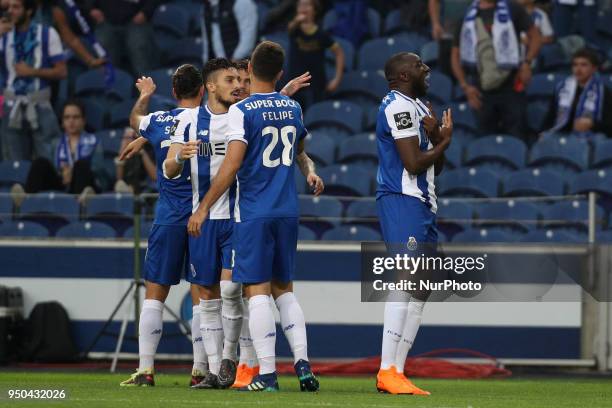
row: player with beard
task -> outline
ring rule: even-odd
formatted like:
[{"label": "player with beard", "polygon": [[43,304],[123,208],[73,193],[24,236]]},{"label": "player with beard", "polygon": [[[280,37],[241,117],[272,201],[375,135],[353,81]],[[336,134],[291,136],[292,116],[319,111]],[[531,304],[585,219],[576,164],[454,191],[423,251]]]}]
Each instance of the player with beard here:
[{"label": "player with beard", "polygon": [[[415,54],[404,52],[393,55],[385,64],[385,76],[391,90],[383,99],[379,109],[376,131],[379,160],[377,204],[383,238],[388,248],[395,244],[401,244],[403,249],[409,243],[437,243],[436,212],[437,207],[433,177],[441,172],[444,161],[444,152],[450,144],[452,132],[452,120],[450,110],[443,112],[442,127],[438,123],[430,105],[426,106],[420,99],[425,96],[429,85],[430,68]],[[377,376],[377,389],[381,392],[396,394],[429,395],[429,392],[418,389],[403,373],[408,352],[413,343],[422,319],[423,307],[428,294],[400,292],[387,299],[385,307],[380,371]]]},{"label": "player with beard", "polygon": [[[242,289],[240,284],[231,281],[231,244],[234,204],[237,188],[231,187],[211,210],[211,222],[199,238],[190,238],[190,267],[192,273],[203,278],[197,282],[201,285],[200,300],[201,330],[209,365],[209,374],[195,388],[226,388],[234,383],[236,376],[237,345],[242,325]],[[245,87],[240,87],[239,76],[234,64],[226,59],[212,59],[203,68],[204,81],[208,95],[206,106],[183,111],[177,118],[179,122],[172,138],[173,144],[168,153],[165,166],[169,177],[180,174],[183,162],[189,160],[191,168],[191,180],[193,196],[193,212],[197,210],[199,202],[208,189],[224,157],[226,148],[225,135],[228,123],[226,114],[230,106],[241,99],[239,95],[247,93]],[[298,89],[306,85],[300,76],[289,89]],[[256,363],[251,370],[256,371]]]}]

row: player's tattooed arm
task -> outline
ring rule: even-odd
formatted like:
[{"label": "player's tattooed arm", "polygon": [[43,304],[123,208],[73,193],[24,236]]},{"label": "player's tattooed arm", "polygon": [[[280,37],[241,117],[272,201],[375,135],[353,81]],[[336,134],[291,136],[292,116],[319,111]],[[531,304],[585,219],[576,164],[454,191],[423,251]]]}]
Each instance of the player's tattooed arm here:
[{"label": "player's tattooed arm", "polygon": [[222,163],[208,191],[201,201],[195,213],[193,213],[188,222],[188,234],[194,237],[198,237],[201,233],[201,227],[207,217],[211,207],[231,185],[235,182],[237,173],[241,166],[247,149],[247,144],[240,141],[235,140],[229,142],[225,158]]},{"label": "player's tattooed arm", "polygon": [[135,103],[130,114],[130,126],[137,132],[139,132],[139,128],[142,118],[148,114],[148,106],[150,98],[155,93],[156,86],[151,77],[145,77],[143,76],[136,81],[136,87],[140,93],[139,97]]},{"label": "player's tattooed arm", "polygon": [[119,155],[119,160],[122,161],[129,159],[133,157],[142,150],[142,149],[147,142],[147,139],[141,136],[128,144]]},{"label": "player's tattooed arm", "polygon": [[310,157],[306,154],[304,147],[304,140],[302,139],[299,143],[297,149],[296,161],[302,173],[306,178],[308,183],[311,188],[314,195],[318,196],[322,193],[324,189],[324,185],[323,181],[320,176],[316,175],[316,168],[314,163]]},{"label": "player's tattooed arm", "polygon": [[301,89],[310,86],[310,81],[312,77],[308,71],[303,74],[293,79],[286,84],[280,92],[283,95],[291,97],[297,93]]}]

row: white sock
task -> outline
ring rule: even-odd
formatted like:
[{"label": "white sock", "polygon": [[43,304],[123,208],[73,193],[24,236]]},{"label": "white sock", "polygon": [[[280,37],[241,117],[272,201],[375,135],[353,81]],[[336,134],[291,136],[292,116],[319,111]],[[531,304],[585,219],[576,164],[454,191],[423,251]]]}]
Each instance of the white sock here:
[{"label": "white sock", "polygon": [[243,318],[242,313],[242,284],[225,280],[221,280],[220,285],[222,304],[222,320],[224,336],[223,359],[237,360],[237,354],[238,342],[242,325]]},{"label": "white sock", "polygon": [[287,292],[276,299],[276,305],[280,313],[281,326],[290,346],[294,356],[294,364],[302,359],[308,361],[307,352],[307,338],[304,314],[293,292]]},{"label": "white sock", "polygon": [[209,370],[212,373],[218,375],[222,356],[223,332],[221,318],[221,299],[206,300],[200,299],[200,306],[201,310],[200,321],[200,328],[206,353],[208,358]]},{"label": "white sock", "polygon": [[275,372],[275,353],[276,331],[274,315],[271,309],[269,296],[265,295],[257,295],[249,298],[249,326],[260,367],[259,374],[267,374]]},{"label": "white sock", "polygon": [[154,368],[154,358],[162,334],[163,324],[162,316],[164,303],[157,300],[151,299],[144,299],[139,321],[139,371]]},{"label": "white sock", "polygon": [[248,299],[244,297],[242,306],[243,318],[239,341],[240,349],[239,364],[245,364],[249,367],[252,368],[258,365],[257,358],[250,332],[249,325],[249,312]]},{"label": "white sock", "polygon": [[403,329],[402,337],[397,347],[395,362],[396,369],[398,373],[403,373],[404,371],[406,359],[409,351],[413,344],[422,320],[423,309],[426,302],[424,302],[412,297],[408,304],[406,316]]},{"label": "white sock", "polygon": [[381,369],[388,369],[395,364],[395,359],[397,351],[397,347],[402,335],[408,304],[409,295],[408,294],[405,301],[388,301],[385,303],[383,332],[381,358]]},{"label": "white sock", "polygon": [[191,329],[194,361],[193,364],[193,370],[197,370],[205,374],[208,369],[207,357],[200,328],[200,321],[201,310],[198,304],[193,307]]}]

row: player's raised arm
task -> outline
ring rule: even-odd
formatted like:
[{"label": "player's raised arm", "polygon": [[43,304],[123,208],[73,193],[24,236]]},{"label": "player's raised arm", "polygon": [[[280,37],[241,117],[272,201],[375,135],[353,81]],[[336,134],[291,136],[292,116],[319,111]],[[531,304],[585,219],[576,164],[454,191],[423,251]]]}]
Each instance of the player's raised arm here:
[{"label": "player's raised arm", "polygon": [[323,181],[320,176],[316,175],[316,168],[315,164],[305,151],[304,146],[304,138],[298,143],[297,149],[296,162],[311,188],[314,195],[318,196],[322,193],[324,189],[324,185]]},{"label": "player's raised arm", "polygon": [[134,105],[130,114],[130,127],[140,135],[140,127],[142,119],[147,115],[149,101],[151,97],[155,92],[156,86],[151,77],[145,77],[143,76],[136,81],[136,87],[139,91],[140,95]]}]

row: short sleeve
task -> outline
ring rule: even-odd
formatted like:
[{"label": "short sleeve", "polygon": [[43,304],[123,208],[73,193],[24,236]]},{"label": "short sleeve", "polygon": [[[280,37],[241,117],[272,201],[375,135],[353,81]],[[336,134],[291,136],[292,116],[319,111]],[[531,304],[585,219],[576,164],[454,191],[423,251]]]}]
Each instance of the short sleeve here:
[{"label": "short sleeve", "polygon": [[394,139],[398,139],[416,136],[418,136],[419,122],[414,105],[407,101],[399,100],[395,100],[385,108],[385,116],[392,135]]},{"label": "short sleeve", "polygon": [[554,36],[554,30],[551,24],[550,20],[548,16],[545,11],[540,11],[541,16],[539,28],[542,35],[542,36],[546,37],[550,37]]},{"label": "short sleeve", "polygon": [[138,127],[139,135],[141,136],[148,139],[149,137],[149,130],[151,123],[152,118],[154,114],[152,113],[145,116],[143,116],[139,124],[139,129]]},{"label": "short sleeve", "polygon": [[228,143],[232,141],[237,140],[241,141],[247,144],[250,143],[246,137],[244,113],[237,105],[232,105],[228,112],[228,129],[226,134],[226,138]]},{"label": "short sleeve", "polygon": [[170,132],[170,137],[171,143],[176,143],[183,144],[188,140],[188,136],[186,139],[187,129],[192,125],[193,119],[192,110],[186,109],[181,112],[175,117],[173,126]]},{"label": "short sleeve", "polygon": [[303,139],[308,135],[308,131],[304,123],[303,112],[301,107],[299,103],[296,101],[296,103],[299,109],[300,118],[301,128],[298,132],[297,137],[297,141],[299,141]]},{"label": "short sleeve", "polygon": [[62,44],[59,35],[53,27],[49,27],[49,41],[48,46],[50,62],[55,63],[65,60]]}]

